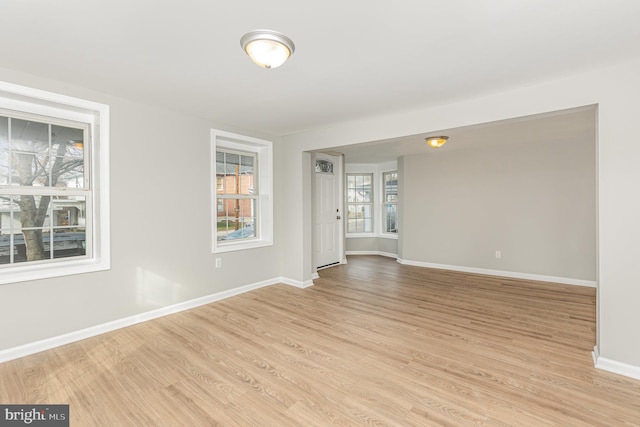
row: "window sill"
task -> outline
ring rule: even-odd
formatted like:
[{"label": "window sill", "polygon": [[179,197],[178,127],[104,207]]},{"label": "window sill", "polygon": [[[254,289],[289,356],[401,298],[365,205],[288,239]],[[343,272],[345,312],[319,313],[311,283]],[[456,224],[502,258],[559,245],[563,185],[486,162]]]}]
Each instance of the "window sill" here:
[{"label": "window sill", "polygon": [[220,253],[236,251],[264,247],[272,246],[273,242],[270,240],[251,240],[253,241],[244,242],[216,244],[213,253]]},{"label": "window sill", "polygon": [[352,234],[347,234],[346,237],[347,239],[366,238],[379,238],[392,239],[397,240],[398,238],[397,234],[383,233],[354,233]]},{"label": "window sill", "polygon": [[398,237],[397,233],[383,233],[378,236],[378,237],[388,239],[397,240],[398,238]]},{"label": "window sill", "polygon": [[378,236],[374,233],[353,233],[351,234],[346,234],[346,237],[347,239],[352,238],[374,238]]},{"label": "window sill", "polygon": [[80,259],[80,260],[57,262],[48,262],[40,264],[32,264],[4,269],[0,269],[0,285],[49,278],[67,276],[85,273],[109,270],[110,264],[108,259]]}]

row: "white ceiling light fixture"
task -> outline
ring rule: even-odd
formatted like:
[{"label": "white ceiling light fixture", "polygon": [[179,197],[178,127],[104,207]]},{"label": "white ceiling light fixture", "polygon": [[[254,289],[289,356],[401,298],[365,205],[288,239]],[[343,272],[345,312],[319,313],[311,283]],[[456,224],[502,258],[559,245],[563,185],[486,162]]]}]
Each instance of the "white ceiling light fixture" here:
[{"label": "white ceiling light fixture", "polygon": [[443,146],[447,141],[449,137],[447,136],[432,136],[434,137],[430,137],[426,138],[426,141],[429,146],[433,148],[439,148]]},{"label": "white ceiling light fixture", "polygon": [[275,68],[281,65],[294,53],[295,47],[293,41],[286,36],[278,32],[270,30],[254,30],[243,35],[240,41],[242,48],[257,65],[268,69]]}]

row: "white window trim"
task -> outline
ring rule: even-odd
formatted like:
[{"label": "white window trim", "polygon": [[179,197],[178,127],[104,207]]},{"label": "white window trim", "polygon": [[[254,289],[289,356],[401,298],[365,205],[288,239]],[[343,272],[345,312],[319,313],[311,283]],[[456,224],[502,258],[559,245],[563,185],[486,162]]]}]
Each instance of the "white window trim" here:
[{"label": "white window trim", "polygon": [[377,194],[376,182],[377,176],[377,171],[359,171],[355,172],[347,172],[345,175],[345,218],[348,223],[348,209],[350,204],[347,199],[348,187],[348,175],[371,175],[373,190],[371,196],[373,201],[369,203],[358,203],[361,204],[370,204],[372,213],[372,231],[368,232],[348,232],[348,226],[345,226],[345,238],[363,238],[376,237],[379,233],[377,232],[378,228],[377,222],[378,213],[376,207],[376,200],[379,200],[379,194]]},{"label": "white window trim", "polygon": [[[219,130],[211,129],[211,157],[210,161],[211,177],[211,221],[212,253],[220,253],[269,246],[273,245],[273,143],[269,141]],[[257,237],[252,239],[221,242],[217,242],[217,203],[216,190],[217,186],[216,175],[216,152],[219,147],[239,151],[247,151],[256,153],[258,158],[258,177],[259,195],[258,200]]]},{"label": "white window trim", "polygon": [[[345,239],[372,238],[380,238],[398,240],[398,233],[389,233],[383,232],[384,225],[382,219],[384,216],[384,207],[382,203],[378,203],[375,201],[383,201],[383,196],[382,179],[384,173],[397,171],[397,165],[391,162],[384,164],[346,164],[347,174],[364,174],[369,173],[374,175],[374,185],[378,185],[374,190],[374,227],[372,232],[368,233],[346,233],[346,226],[345,229]],[[346,191],[346,182],[345,184],[345,193]],[[345,204],[346,202],[346,193],[345,195]]]},{"label": "white window trim", "polygon": [[106,270],[110,269],[109,180],[109,106],[103,104],[0,81],[0,108],[71,120],[90,124],[92,152],[90,161],[92,196],[87,202],[93,204],[93,225],[91,239],[93,243],[93,255],[89,258],[75,259],[71,258],[62,262],[22,264],[3,268],[0,275],[0,284],[4,284]]}]

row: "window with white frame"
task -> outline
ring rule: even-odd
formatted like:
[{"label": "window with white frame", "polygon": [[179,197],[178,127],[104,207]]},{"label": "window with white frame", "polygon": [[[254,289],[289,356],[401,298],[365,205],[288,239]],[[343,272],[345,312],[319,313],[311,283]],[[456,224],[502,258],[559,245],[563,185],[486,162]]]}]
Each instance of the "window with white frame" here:
[{"label": "window with white frame", "polygon": [[222,252],[271,245],[273,224],[272,213],[272,143],[267,141],[212,129],[212,185],[214,190],[213,213],[213,252]]},{"label": "window with white frame", "polygon": [[373,196],[373,174],[369,173],[365,174],[347,174],[347,234],[366,233],[373,233],[373,205],[374,201]]},{"label": "window with white frame", "polygon": [[0,82],[0,263],[1,283],[5,283],[109,269],[108,214],[108,194],[102,190],[107,184],[108,174],[108,106]]},{"label": "window with white frame", "polygon": [[391,171],[382,173],[383,199],[383,227],[382,229],[383,233],[397,233],[397,214],[398,192],[398,175],[397,171]]},{"label": "window with white frame", "polygon": [[256,225],[257,205],[259,193],[256,184],[256,178],[257,157],[256,153],[229,150],[218,148],[216,152],[216,177],[223,182],[218,188],[216,195],[218,202],[217,227],[217,241],[251,239],[256,237]]}]

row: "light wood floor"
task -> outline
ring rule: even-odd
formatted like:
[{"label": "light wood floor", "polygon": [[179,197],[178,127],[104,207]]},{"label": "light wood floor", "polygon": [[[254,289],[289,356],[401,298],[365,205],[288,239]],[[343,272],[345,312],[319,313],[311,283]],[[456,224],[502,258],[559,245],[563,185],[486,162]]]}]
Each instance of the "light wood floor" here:
[{"label": "light wood floor", "polygon": [[305,290],[277,285],[0,365],[0,403],[70,403],[71,426],[307,426],[346,425],[437,426],[441,425],[594,426],[640,425],[640,382],[594,369],[591,353],[595,340],[595,289],[555,285],[404,266],[384,257],[350,256],[348,265],[322,270],[315,286]]}]

